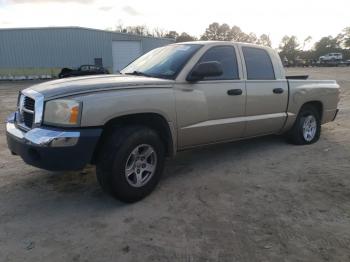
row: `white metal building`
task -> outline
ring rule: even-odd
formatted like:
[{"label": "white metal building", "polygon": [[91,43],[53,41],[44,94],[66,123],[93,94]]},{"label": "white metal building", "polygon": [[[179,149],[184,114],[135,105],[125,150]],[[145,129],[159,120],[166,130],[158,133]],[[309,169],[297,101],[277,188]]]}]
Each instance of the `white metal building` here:
[{"label": "white metal building", "polygon": [[120,70],[136,58],[144,53],[157,47],[163,46],[174,42],[174,39],[148,37],[122,33],[93,29],[77,27],[50,27],[46,28],[30,28],[0,29],[0,79],[50,78],[56,77],[62,67],[76,67],[86,64],[95,64],[102,65],[110,71],[115,73]]}]

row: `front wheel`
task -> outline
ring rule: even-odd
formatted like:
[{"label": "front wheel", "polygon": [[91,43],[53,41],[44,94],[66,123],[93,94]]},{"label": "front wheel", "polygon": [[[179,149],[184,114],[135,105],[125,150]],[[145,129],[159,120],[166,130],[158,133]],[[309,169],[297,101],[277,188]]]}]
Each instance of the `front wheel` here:
[{"label": "front wheel", "polygon": [[98,159],[96,169],[97,179],[104,190],[119,199],[125,202],[134,202],[140,200],[152,192],[158,183],[162,173],[164,164],[165,154],[163,143],[156,132],[146,127],[136,126],[130,127],[114,127],[104,141]]},{"label": "front wheel", "polygon": [[304,105],[301,109],[293,126],[287,134],[288,137],[291,142],[298,145],[312,144],[318,141],[321,133],[321,124],[319,112],[315,108],[314,106],[308,105]]}]

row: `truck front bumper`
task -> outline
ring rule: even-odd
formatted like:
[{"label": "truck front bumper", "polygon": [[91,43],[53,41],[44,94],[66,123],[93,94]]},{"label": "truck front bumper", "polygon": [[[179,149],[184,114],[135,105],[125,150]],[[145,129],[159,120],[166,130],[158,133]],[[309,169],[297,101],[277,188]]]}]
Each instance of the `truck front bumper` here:
[{"label": "truck front bumper", "polygon": [[44,127],[31,129],[30,131],[25,132],[18,128],[12,119],[8,119],[6,126],[7,143],[10,150],[13,154],[18,155],[28,164],[37,167],[48,170],[56,171],[71,170],[77,170],[82,169],[85,165],[91,161],[95,147],[102,132],[102,128],[83,128],[71,130],[70,129],[48,128]]}]

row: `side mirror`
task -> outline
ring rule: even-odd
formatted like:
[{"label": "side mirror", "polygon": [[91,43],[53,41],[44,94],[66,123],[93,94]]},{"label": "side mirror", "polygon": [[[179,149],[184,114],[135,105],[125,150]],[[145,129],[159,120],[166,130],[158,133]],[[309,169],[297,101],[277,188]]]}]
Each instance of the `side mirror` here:
[{"label": "side mirror", "polygon": [[210,61],[208,62],[203,62],[196,65],[191,72],[187,77],[186,81],[192,82],[199,81],[206,77],[210,77],[219,76],[223,74],[222,64],[216,61]]}]

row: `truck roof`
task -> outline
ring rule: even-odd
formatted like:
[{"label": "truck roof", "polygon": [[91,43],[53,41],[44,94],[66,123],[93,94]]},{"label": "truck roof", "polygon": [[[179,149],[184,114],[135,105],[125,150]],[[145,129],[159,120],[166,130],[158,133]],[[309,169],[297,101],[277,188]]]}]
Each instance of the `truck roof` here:
[{"label": "truck roof", "polygon": [[172,45],[185,44],[193,44],[208,45],[212,45],[227,44],[234,45],[247,46],[259,48],[273,50],[275,49],[269,47],[251,43],[240,42],[230,41],[207,40],[199,40],[201,41],[197,41],[181,42],[172,44]]}]

